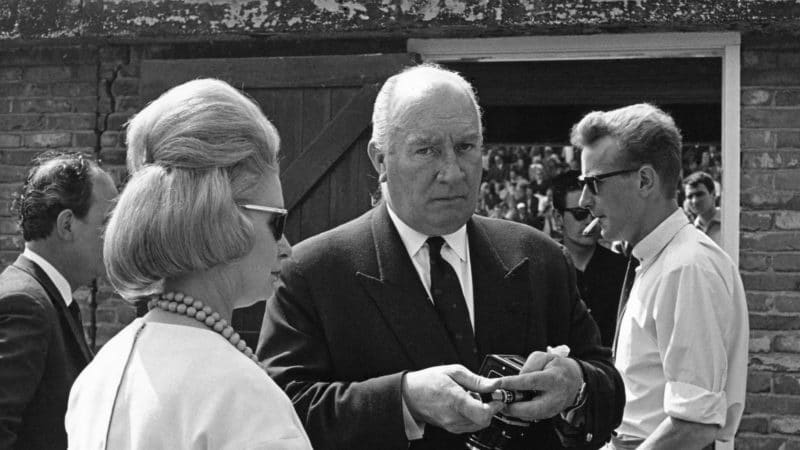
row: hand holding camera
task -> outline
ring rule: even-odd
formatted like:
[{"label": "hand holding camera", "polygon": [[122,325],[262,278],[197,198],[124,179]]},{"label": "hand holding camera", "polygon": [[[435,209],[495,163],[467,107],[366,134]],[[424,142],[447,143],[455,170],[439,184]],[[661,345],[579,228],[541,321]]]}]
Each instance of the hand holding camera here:
[{"label": "hand holding camera", "polygon": [[507,376],[501,379],[501,388],[519,391],[533,390],[538,391],[538,395],[528,401],[518,402],[506,405],[502,412],[505,415],[529,421],[546,419],[556,416],[574,404],[583,383],[581,368],[575,360],[552,353],[536,351],[530,354],[518,375]]},{"label": "hand holding camera", "polygon": [[471,372],[461,365],[449,365],[447,366],[438,366],[414,372],[408,372],[403,379],[403,397],[412,416],[417,420],[437,426],[453,433],[464,433],[479,430],[488,426],[493,416],[505,405],[498,401],[484,402],[471,396],[468,391],[483,393],[490,393],[499,388],[499,379],[484,378]]}]

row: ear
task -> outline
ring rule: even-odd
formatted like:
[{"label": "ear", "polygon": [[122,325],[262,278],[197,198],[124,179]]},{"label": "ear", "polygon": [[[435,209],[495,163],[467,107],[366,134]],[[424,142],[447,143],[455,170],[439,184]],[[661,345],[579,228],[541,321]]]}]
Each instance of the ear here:
[{"label": "ear", "polygon": [[72,241],[74,238],[74,232],[73,228],[75,219],[74,213],[69,209],[64,209],[59,214],[56,220],[54,232],[61,240]]},{"label": "ear", "polygon": [[379,177],[379,182],[386,182],[386,173],[385,154],[382,150],[378,148],[374,141],[370,141],[367,148],[368,155],[373,166],[378,173]]},{"label": "ear", "polygon": [[562,213],[557,210],[553,209],[553,213],[552,211],[554,221],[554,225],[556,229],[556,230],[561,231],[563,230],[563,225],[564,219]]},{"label": "ear", "polygon": [[660,185],[658,175],[652,166],[647,163],[640,168],[638,173],[639,177],[639,190],[643,195],[648,196],[659,189]]}]

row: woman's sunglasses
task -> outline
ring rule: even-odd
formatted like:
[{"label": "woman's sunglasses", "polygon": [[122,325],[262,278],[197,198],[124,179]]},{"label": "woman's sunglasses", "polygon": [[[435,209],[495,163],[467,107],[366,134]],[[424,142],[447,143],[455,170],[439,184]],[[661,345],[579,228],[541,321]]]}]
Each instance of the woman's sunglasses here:
[{"label": "woman's sunglasses", "polygon": [[580,221],[585,220],[590,214],[590,210],[586,208],[578,207],[572,208],[565,208],[564,211],[568,212],[573,216],[575,220]]},{"label": "woman's sunglasses", "polygon": [[240,207],[244,209],[270,213],[270,218],[268,224],[276,241],[279,241],[283,235],[286,220],[288,213],[286,209],[263,206],[251,204],[241,204]]}]

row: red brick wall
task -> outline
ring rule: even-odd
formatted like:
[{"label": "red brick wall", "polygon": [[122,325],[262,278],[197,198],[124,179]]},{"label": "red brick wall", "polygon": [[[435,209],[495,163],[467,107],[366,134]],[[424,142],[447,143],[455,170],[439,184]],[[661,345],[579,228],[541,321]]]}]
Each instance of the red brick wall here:
[{"label": "red brick wall", "polygon": [[743,38],[742,65],[741,168],[741,211],[740,268],[747,292],[751,328],[750,349],[751,355],[746,410],[736,448],[753,449],[800,449],[800,170],[800,42],[796,38],[772,39],[755,37],[751,39]]}]

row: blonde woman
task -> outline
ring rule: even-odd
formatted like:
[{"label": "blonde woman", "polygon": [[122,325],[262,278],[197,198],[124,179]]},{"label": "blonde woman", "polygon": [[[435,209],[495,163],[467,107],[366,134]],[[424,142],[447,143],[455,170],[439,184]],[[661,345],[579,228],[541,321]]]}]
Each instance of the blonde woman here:
[{"label": "blonde woman", "polygon": [[229,326],[233,310],[270,297],[281,256],[288,256],[290,249],[282,234],[285,215],[276,157],[279,146],[279,134],[254,103],[224,82],[207,79],[192,81],[169,90],[134,117],[128,127],[128,168],[132,175],[113,212],[105,233],[104,258],[110,282],[126,300],[147,301],[151,309],[108,342],[79,377],[71,391],[66,421],[70,449],[308,449],[311,445],[288,398],[258,365],[252,351]]}]

